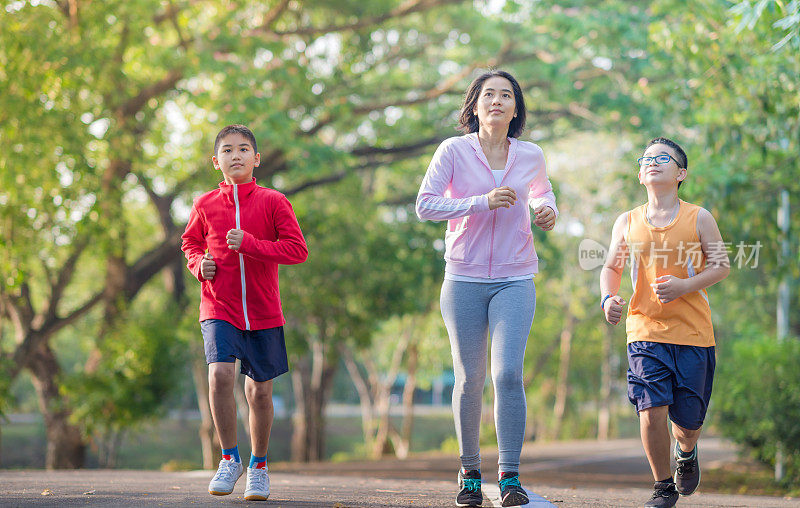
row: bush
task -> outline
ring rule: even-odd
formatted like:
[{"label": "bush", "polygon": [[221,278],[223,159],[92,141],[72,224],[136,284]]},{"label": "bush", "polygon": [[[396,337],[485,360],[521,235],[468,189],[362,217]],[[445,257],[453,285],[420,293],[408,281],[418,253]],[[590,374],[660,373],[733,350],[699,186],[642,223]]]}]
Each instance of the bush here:
[{"label": "bush", "polygon": [[448,453],[459,454],[459,444],[457,439],[455,435],[451,435],[444,439],[441,443],[440,447],[440,451],[446,452]]},{"label": "bush", "polygon": [[202,469],[202,465],[194,461],[182,459],[172,459],[162,464],[161,471],[169,472],[184,471],[189,471],[193,470]]},{"label": "bush", "polygon": [[722,433],[734,441],[751,449],[756,458],[774,467],[777,447],[782,446],[785,459],[786,485],[800,485],[800,341],[792,338],[780,343],[773,338],[762,337],[756,340],[736,342],[729,353],[720,359],[714,391],[714,400],[717,422]]}]

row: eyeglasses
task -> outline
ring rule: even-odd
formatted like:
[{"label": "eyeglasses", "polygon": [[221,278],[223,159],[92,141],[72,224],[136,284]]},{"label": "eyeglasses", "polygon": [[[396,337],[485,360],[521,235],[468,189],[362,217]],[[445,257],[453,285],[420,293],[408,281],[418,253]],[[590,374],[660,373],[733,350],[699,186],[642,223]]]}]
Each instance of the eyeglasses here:
[{"label": "eyeglasses", "polygon": [[641,157],[637,160],[639,166],[643,166],[650,165],[654,160],[658,166],[659,165],[665,164],[672,160],[680,167],[680,163],[669,154],[660,154],[654,157],[649,156]]}]

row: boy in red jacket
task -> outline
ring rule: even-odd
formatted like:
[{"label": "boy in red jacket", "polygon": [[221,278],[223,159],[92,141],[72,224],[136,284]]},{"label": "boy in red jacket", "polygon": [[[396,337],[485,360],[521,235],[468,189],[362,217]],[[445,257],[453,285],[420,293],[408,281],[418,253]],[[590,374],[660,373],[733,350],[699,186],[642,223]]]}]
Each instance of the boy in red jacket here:
[{"label": "boy in red jacket", "polygon": [[266,463],[266,456],[273,417],[272,379],[288,371],[278,280],[278,264],[297,264],[305,261],[309,251],[289,201],[281,193],[257,185],[252,171],[261,162],[254,134],[244,125],[231,125],[222,129],[216,137],[212,162],[225,178],[218,188],[205,194],[195,200],[182,240],[182,249],[188,261],[187,267],[201,283],[200,321],[209,373],[209,394],[211,410],[222,448],[222,457],[216,474],[209,484],[209,493],[216,495],[229,495],[244,470],[238,451],[234,391],[236,357],[241,360],[241,372],[246,375],[245,393],[248,404],[252,454],[247,473],[247,484],[244,496],[246,500],[266,500],[269,495],[269,480]]}]

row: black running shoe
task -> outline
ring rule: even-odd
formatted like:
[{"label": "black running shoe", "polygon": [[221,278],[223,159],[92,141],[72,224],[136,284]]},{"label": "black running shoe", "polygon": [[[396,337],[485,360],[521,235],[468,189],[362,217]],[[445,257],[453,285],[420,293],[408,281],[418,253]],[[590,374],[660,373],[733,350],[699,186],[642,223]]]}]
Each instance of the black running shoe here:
[{"label": "black running shoe", "polygon": [[474,470],[464,471],[460,469],[458,475],[458,483],[460,490],[457,496],[456,505],[460,507],[478,507],[482,505],[483,497],[481,487],[481,474],[479,470]]},{"label": "black running shoe", "polygon": [[524,505],[529,503],[529,499],[526,492],[522,487],[519,480],[519,476],[517,472],[503,472],[499,481],[501,493],[501,503],[503,507],[516,506]]},{"label": "black running shoe", "polygon": [[686,458],[681,457],[680,450],[677,441],[674,454],[677,463],[677,467],[674,475],[674,479],[677,491],[684,496],[688,496],[694,493],[699,484],[701,475],[699,466],[697,444],[694,448],[690,457]]},{"label": "black running shoe", "polygon": [[644,504],[645,507],[650,508],[673,508],[679,498],[679,494],[673,482],[655,482],[654,487],[654,491],[649,501]]}]

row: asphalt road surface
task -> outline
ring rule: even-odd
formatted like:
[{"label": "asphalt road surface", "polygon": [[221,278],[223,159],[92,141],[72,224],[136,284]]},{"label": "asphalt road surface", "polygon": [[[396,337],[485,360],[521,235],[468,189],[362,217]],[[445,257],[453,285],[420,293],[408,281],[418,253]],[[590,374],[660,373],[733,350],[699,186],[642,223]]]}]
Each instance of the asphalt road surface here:
[{"label": "asphalt road surface", "polygon": [[[437,453],[416,456],[407,460],[386,460],[375,462],[321,463],[306,465],[279,463],[270,465],[271,495],[267,502],[248,502],[243,499],[245,477],[241,478],[232,495],[221,497],[208,495],[207,486],[213,471],[174,472],[103,470],[55,471],[28,470],[22,471],[0,470],[0,507],[53,507],[98,506],[123,508],[145,506],[233,506],[367,508],[388,507],[453,507],[456,490],[455,478],[458,465],[456,458]],[[530,507],[637,507],[648,499],[652,482],[639,442],[635,440],[617,440],[606,442],[572,442],[525,446],[521,467],[521,479],[531,495]],[[703,492],[702,482],[697,494],[679,501],[678,507],[800,507],[800,500],[766,497],[723,495]],[[701,465],[708,467],[736,460],[735,450],[720,440],[706,439],[700,441]],[[484,453],[484,506],[499,506],[499,489],[489,479],[496,478],[496,452]]]}]

